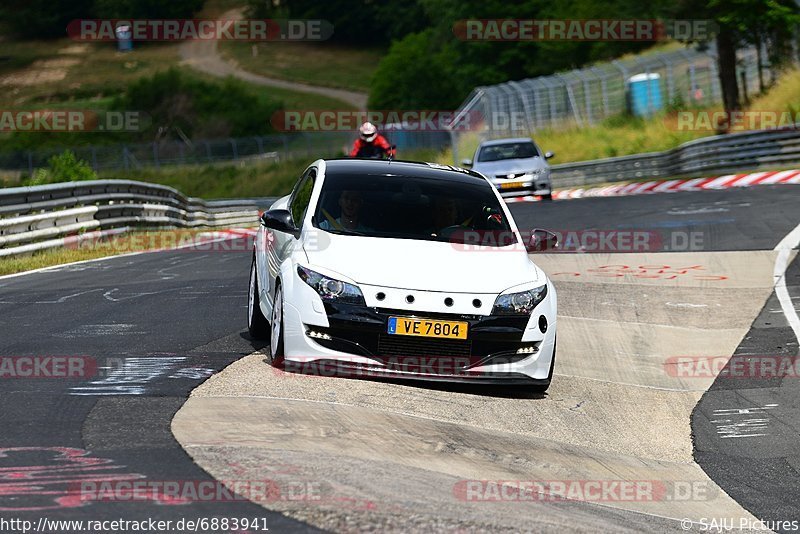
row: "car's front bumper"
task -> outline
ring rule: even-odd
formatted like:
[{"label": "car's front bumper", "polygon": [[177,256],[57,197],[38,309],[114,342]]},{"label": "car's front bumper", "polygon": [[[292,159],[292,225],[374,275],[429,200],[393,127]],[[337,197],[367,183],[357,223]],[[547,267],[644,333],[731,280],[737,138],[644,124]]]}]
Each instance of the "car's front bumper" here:
[{"label": "car's front bumper", "polygon": [[489,179],[498,190],[502,197],[509,197],[518,196],[521,194],[526,194],[542,196],[552,194],[552,186],[549,178],[542,179],[518,181],[518,180],[496,179]]},{"label": "car's front bumper", "polygon": [[[285,362],[286,370],[330,376],[365,376],[398,377],[440,381],[521,384],[543,384],[547,382],[555,347],[555,311],[543,302],[533,312],[534,322],[527,317],[466,315],[414,312],[348,305],[336,305],[325,302],[325,310],[329,323],[326,327],[303,323],[298,310],[290,305],[285,307]],[[393,316],[449,320],[468,323],[468,338],[464,340],[439,339],[387,333],[388,318]],[[545,313],[548,326],[543,333],[538,325],[538,318]]]}]

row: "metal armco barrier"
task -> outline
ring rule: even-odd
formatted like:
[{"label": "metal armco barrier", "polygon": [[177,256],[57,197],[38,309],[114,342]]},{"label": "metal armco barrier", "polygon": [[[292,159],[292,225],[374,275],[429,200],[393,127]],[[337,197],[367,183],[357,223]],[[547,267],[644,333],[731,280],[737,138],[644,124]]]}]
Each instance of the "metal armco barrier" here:
[{"label": "metal armco barrier", "polygon": [[796,125],[795,129],[768,130],[721,135],[694,140],[669,151],[649,153],[557,165],[552,166],[552,175],[554,187],[567,187],[646,178],[668,178],[682,176],[706,175],[710,173],[745,171],[767,168],[797,165],[800,161],[800,125]]},{"label": "metal armco barrier", "polygon": [[39,186],[0,189],[0,257],[7,257],[65,245],[65,239],[80,239],[80,234],[91,230],[93,236],[113,234],[128,228],[184,228],[250,226],[258,225],[258,208],[256,202],[251,200],[210,201],[185,196],[175,189],[166,186],[126,180],[98,180],[96,181],[72,182]]}]

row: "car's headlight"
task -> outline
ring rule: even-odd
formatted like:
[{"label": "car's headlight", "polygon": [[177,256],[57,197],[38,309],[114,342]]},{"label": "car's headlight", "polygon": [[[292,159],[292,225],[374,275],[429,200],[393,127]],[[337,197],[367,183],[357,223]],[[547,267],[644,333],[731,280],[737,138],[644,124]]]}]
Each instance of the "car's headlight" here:
[{"label": "car's headlight", "polygon": [[547,293],[547,284],[530,290],[521,292],[499,295],[495,301],[492,313],[494,315],[528,315],[539,303],[543,301]]},{"label": "car's headlight", "polygon": [[362,293],[358,287],[352,284],[331,278],[304,267],[298,266],[298,274],[300,278],[317,292],[324,301],[332,301],[350,304],[356,304],[365,305],[365,301]]}]

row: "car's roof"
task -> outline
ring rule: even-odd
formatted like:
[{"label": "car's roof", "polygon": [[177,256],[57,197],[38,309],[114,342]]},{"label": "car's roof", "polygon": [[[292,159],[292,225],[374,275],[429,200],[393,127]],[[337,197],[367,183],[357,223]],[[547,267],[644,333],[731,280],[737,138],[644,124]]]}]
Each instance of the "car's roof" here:
[{"label": "car's roof", "polygon": [[497,139],[485,141],[480,144],[480,146],[489,146],[502,144],[513,143],[530,143],[532,142],[531,138],[520,137],[522,138],[511,138]]},{"label": "car's roof", "polygon": [[485,178],[477,172],[453,166],[431,163],[406,161],[342,158],[344,159],[326,159],[326,175],[342,175],[385,176],[389,174],[436,180],[442,180],[473,184],[486,184]]}]

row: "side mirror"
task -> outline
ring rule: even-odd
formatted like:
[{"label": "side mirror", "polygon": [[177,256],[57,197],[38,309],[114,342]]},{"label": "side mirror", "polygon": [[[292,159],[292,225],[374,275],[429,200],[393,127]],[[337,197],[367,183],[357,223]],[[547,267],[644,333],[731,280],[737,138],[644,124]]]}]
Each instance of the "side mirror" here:
[{"label": "side mirror", "polygon": [[262,225],[267,228],[278,231],[288,233],[297,238],[300,234],[300,230],[295,225],[291,214],[288,210],[282,209],[274,209],[263,212],[260,219]]},{"label": "side mirror", "polygon": [[473,161],[470,159],[463,159],[461,162],[462,166],[463,166],[466,168],[471,168],[473,165]]},{"label": "side mirror", "polygon": [[545,159],[550,159],[554,157],[555,155],[553,152],[549,151],[547,152],[544,154]]},{"label": "side mirror", "polygon": [[551,251],[557,248],[558,244],[558,238],[555,233],[541,229],[534,229],[531,233],[530,239],[526,248],[529,253],[538,252]]}]

